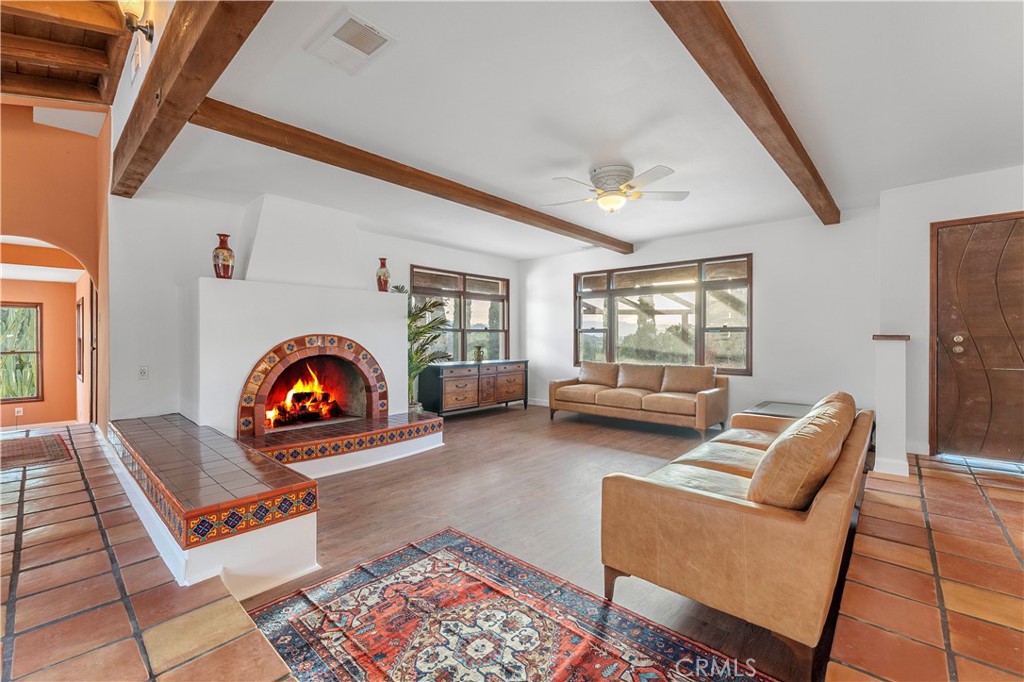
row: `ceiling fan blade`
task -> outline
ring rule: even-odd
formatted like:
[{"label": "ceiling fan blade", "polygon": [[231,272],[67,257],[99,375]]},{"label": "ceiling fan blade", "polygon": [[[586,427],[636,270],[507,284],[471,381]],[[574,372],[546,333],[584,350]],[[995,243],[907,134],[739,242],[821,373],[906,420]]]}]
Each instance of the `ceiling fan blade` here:
[{"label": "ceiling fan blade", "polygon": [[636,176],[631,180],[620,187],[625,191],[639,189],[650,184],[666,177],[674,173],[674,170],[662,165],[658,165]]},{"label": "ceiling fan blade", "polygon": [[591,191],[597,191],[591,184],[587,183],[569,177],[561,176],[553,179],[559,181],[565,181],[586,187]]},{"label": "ceiling fan blade", "polygon": [[588,198],[582,199],[563,202],[554,203],[541,205],[543,207],[559,206],[577,203],[584,203],[591,202],[595,201],[595,198]]},{"label": "ceiling fan blade", "polygon": [[641,193],[640,199],[647,199],[661,201],[683,201],[690,195],[690,191],[662,191],[660,192],[645,192]]}]

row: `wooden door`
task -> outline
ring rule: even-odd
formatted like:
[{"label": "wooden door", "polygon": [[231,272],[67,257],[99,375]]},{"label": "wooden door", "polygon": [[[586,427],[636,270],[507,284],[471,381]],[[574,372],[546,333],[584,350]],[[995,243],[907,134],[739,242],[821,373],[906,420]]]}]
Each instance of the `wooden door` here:
[{"label": "wooden door", "polygon": [[1024,213],[933,224],[932,243],[932,327],[933,331],[932,374],[932,452],[1018,461],[1024,461]]}]

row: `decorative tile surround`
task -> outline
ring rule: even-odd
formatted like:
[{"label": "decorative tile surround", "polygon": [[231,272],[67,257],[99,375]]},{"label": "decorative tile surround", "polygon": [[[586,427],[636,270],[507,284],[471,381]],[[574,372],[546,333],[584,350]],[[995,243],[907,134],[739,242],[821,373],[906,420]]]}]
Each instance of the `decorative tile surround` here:
[{"label": "decorative tile surround", "polygon": [[239,401],[237,428],[238,437],[259,436],[264,433],[264,417],[266,409],[266,401],[274,382],[288,366],[305,358],[317,355],[331,355],[351,363],[359,372],[362,377],[366,391],[366,416],[370,418],[385,417],[388,413],[388,388],[383,371],[374,357],[363,346],[352,340],[338,335],[306,335],[283,341],[265,354],[249,373]]},{"label": "decorative tile surround", "polygon": [[108,436],[117,454],[152,504],[179,545],[187,549],[317,511],[318,490],[315,482],[209,427],[198,426],[178,413],[156,417],[116,420],[109,425]]},{"label": "decorative tile surround", "polygon": [[443,419],[431,413],[410,413],[369,419],[359,419],[297,429],[272,432],[265,435],[239,439],[244,443],[282,463],[293,463],[346,454],[393,444],[443,432]]}]

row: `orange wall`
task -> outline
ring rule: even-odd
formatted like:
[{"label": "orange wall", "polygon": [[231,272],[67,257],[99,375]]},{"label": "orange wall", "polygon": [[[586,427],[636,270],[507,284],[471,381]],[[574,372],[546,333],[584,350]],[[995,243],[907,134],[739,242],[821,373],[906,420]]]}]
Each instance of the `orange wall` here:
[{"label": "orange wall", "polygon": [[12,244],[0,244],[0,262],[8,264],[16,264],[69,269],[82,269],[83,267],[77,260],[64,251],[58,249]]},{"label": "orange wall", "polygon": [[0,229],[6,234],[36,238],[62,248],[79,260],[98,282],[100,255],[99,197],[106,201],[106,186],[97,192],[99,159],[104,153],[109,164],[109,149],[103,150],[103,145],[109,146],[109,130],[97,138],[32,122],[32,107],[3,104],[0,108],[0,201]]},{"label": "orange wall", "polygon": [[34,402],[6,403],[0,405],[0,426],[7,427],[15,424],[14,409],[18,407],[24,408],[24,415],[16,420],[19,425],[75,420],[77,416],[77,399],[75,353],[75,284],[11,280],[0,280],[0,297],[5,302],[42,303],[43,401]]}]

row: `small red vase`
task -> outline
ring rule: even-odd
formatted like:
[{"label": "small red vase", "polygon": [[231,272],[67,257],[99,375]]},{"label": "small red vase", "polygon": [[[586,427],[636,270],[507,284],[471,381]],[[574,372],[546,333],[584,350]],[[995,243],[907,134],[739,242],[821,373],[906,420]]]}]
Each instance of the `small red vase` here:
[{"label": "small red vase", "polygon": [[229,234],[218,234],[219,244],[213,251],[213,260],[214,272],[217,278],[224,279],[230,279],[232,278],[235,261],[234,251],[228,245]]},{"label": "small red vase", "polygon": [[387,258],[379,258],[379,267],[376,273],[376,280],[379,293],[380,292],[387,292],[389,289],[389,284],[391,276],[388,268],[387,267]]}]

